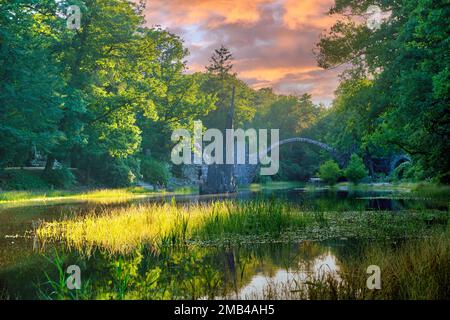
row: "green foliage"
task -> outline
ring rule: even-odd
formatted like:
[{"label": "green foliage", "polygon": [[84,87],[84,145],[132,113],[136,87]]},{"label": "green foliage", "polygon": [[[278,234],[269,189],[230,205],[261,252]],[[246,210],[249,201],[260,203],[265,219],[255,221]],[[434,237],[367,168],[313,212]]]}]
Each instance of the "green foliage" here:
[{"label": "green foliage", "polygon": [[342,174],[341,170],[336,162],[332,160],[328,160],[321,165],[319,169],[319,176],[322,180],[328,184],[333,185],[334,185]]},{"label": "green foliage", "polygon": [[133,158],[115,158],[109,157],[101,161],[97,162],[93,168],[92,173],[93,173],[92,177],[95,181],[99,182],[103,185],[114,188],[123,187],[128,187],[134,185],[140,178],[140,165],[138,160]]},{"label": "green foliage", "polygon": [[[315,123],[321,111],[321,107],[316,105],[312,101],[312,96],[308,94],[298,96],[291,95],[289,96],[274,96],[269,99],[273,100],[267,105],[261,107],[254,121],[256,127],[261,128],[280,128],[284,129],[280,133],[282,138],[286,138],[298,136],[302,131]],[[263,92],[258,94],[265,94]]]},{"label": "green foliage", "polygon": [[[39,10],[30,9],[24,1],[0,1],[0,8],[0,153],[0,166],[4,167],[18,162],[22,165],[32,145],[36,146],[41,150],[48,150],[62,135],[57,125],[62,116],[62,97],[65,82],[60,73],[57,61],[52,53],[53,48],[57,45],[56,37],[52,35],[48,28],[59,28],[57,20],[54,15],[56,7],[55,2],[45,0],[36,5],[43,8]],[[48,14],[43,13],[47,8]]]},{"label": "green foliage", "polygon": [[40,175],[40,171],[35,172],[24,170],[4,170],[0,177],[1,188],[8,190],[17,190],[50,189],[50,184],[46,180],[42,179]]},{"label": "green foliage", "polygon": [[144,158],[141,162],[141,172],[143,176],[144,181],[152,183],[152,184],[167,185],[170,177],[170,172],[166,164],[150,158]]},{"label": "green foliage", "polygon": [[[421,197],[438,198],[445,199],[448,204],[448,200],[450,197],[450,186],[448,185],[442,185],[431,183],[423,183],[423,182],[413,186],[413,190],[417,195]],[[449,205],[449,210],[450,208],[450,203]]]},{"label": "green foliage", "polygon": [[264,184],[272,182],[272,180],[271,176],[259,175],[257,175],[254,182],[256,183],[260,183]]},{"label": "green foliage", "polygon": [[224,130],[227,125],[227,116],[230,110],[232,99],[233,87],[235,92],[234,101],[234,124],[237,126],[242,125],[253,118],[256,110],[253,106],[254,91],[243,81],[237,78],[236,73],[233,72],[233,57],[228,48],[222,47],[214,51],[210,61],[211,63],[206,67],[208,72],[204,74],[196,74],[199,81],[202,91],[215,97],[214,102],[214,107],[207,115],[203,115],[202,120],[206,127]]},{"label": "green foliage", "polygon": [[67,274],[65,268],[67,257],[63,251],[60,255],[55,249],[54,257],[43,256],[56,270],[51,273],[56,273],[55,275],[44,272],[45,277],[47,281],[44,283],[37,283],[38,293],[39,298],[43,300],[74,300],[87,299],[91,298],[91,290],[90,281],[81,281],[81,288],[74,290],[70,290],[67,285],[66,280]]},{"label": "green foliage", "polygon": [[349,146],[354,145],[362,151],[374,154],[387,148],[390,153],[408,153],[424,170],[425,177],[436,177],[445,183],[450,181],[449,162],[444,160],[450,152],[448,141],[450,126],[448,107],[450,103],[448,91],[450,61],[448,57],[448,41],[450,8],[446,0],[411,0],[398,2],[384,1],[375,3],[386,12],[390,12],[390,18],[376,30],[370,30],[360,18],[374,1],[336,0],[336,5],[331,9],[332,14],[345,13],[345,18],[338,19],[331,31],[320,39],[317,48],[317,59],[321,67],[330,68],[350,62],[353,66],[352,70],[347,70],[340,85],[333,110],[336,121],[330,136],[334,140],[334,133],[341,133],[338,139]]},{"label": "green foliage", "polygon": [[[325,109],[320,105],[315,105],[312,101],[312,97],[308,94],[304,94],[300,96],[288,95],[290,96],[277,95],[270,89],[262,89],[255,92],[253,100],[257,110],[254,118],[248,125],[252,127],[265,129],[270,128],[280,128],[280,139],[296,137],[308,137],[317,139],[319,141],[323,141],[323,131],[318,129],[317,131],[311,130],[320,118]],[[323,156],[318,147],[303,143],[294,143],[280,147],[280,168],[278,174],[272,177],[275,180],[301,180],[305,181],[316,173],[318,168],[317,163],[321,162]]]},{"label": "green foliage", "polygon": [[350,181],[356,184],[358,183],[364,178],[368,176],[368,172],[365,166],[363,161],[358,155],[354,154],[352,154],[349,163],[344,172],[345,177]]},{"label": "green foliage", "polygon": [[425,174],[423,169],[419,163],[413,163],[409,161],[400,164],[392,173],[392,179],[396,180],[409,181],[413,182],[422,180],[425,178]]},{"label": "green foliage", "polygon": [[55,188],[68,188],[72,186],[75,182],[75,177],[71,170],[66,167],[62,167],[57,169],[53,169],[48,171],[44,171],[43,174],[43,179],[50,185]]},{"label": "green foliage", "polygon": [[[50,167],[54,159],[71,163],[86,173],[88,182],[92,176],[110,186],[128,185],[136,180],[139,174],[135,164],[142,147],[151,150],[161,146],[161,151],[167,158],[170,148],[170,133],[174,127],[187,126],[214,106],[213,94],[203,92],[198,76],[185,74],[187,50],[179,37],[160,28],[145,28],[142,3],[138,4],[123,0],[104,0],[80,2],[83,17],[80,29],[75,32],[66,28],[66,20],[57,12],[62,12],[74,2],[45,0],[28,4],[20,2],[0,3],[0,130],[0,167],[26,165],[30,159],[30,150],[34,147],[49,159],[46,166]],[[52,185],[63,185],[59,178],[62,173],[48,172]],[[120,159],[98,165],[93,162],[111,158]]]},{"label": "green foliage", "polygon": [[[391,18],[377,30],[369,30],[359,18],[373,1],[337,0],[330,14],[346,13],[319,41],[316,52],[319,65],[327,69],[344,64],[353,66],[343,74],[333,106],[327,109],[313,103],[310,95],[277,95],[269,88],[253,90],[234,73],[232,52],[224,47],[215,50],[205,73],[186,74],[187,50],[178,36],[161,28],[144,27],[144,7],[134,2],[122,0],[77,1],[82,10],[83,22],[79,31],[68,30],[63,16],[59,15],[72,2],[43,0],[38,2],[9,1],[0,3],[0,167],[28,165],[33,147],[47,157],[49,168],[54,159],[81,169],[89,183],[91,177],[110,186],[132,185],[139,177],[138,160],[144,153],[167,162],[171,147],[170,134],[174,128],[191,128],[193,120],[202,119],[207,127],[224,128],[231,103],[231,91],[235,88],[235,125],[259,128],[280,128],[282,139],[297,136],[308,137],[328,143],[339,150],[364,155],[365,159],[408,153],[414,161],[414,166],[396,173],[409,180],[435,177],[444,182],[449,182],[449,163],[445,160],[449,152],[449,61],[448,57],[449,7],[444,0],[411,0],[399,2],[376,2],[383,10],[391,12]],[[305,180],[313,174],[327,155],[313,147],[300,145],[281,148],[281,170],[274,179]],[[52,172],[48,178],[53,186],[71,185],[71,175]],[[166,180],[167,172],[152,168],[155,164],[145,164],[159,180]],[[25,186],[13,182],[12,186],[23,188]],[[30,181],[30,188],[40,184]],[[63,183],[60,179],[65,176],[69,180]]]}]

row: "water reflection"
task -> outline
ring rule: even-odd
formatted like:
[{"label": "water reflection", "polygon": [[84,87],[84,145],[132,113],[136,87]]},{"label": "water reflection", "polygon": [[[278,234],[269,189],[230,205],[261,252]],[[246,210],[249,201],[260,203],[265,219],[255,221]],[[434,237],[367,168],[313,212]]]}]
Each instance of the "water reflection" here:
[{"label": "water reflection", "polygon": [[[64,270],[68,265],[75,264],[80,266],[84,281],[89,281],[89,287],[86,291],[87,299],[210,299],[225,298],[229,299],[258,298],[268,285],[275,287],[289,286],[293,290],[298,289],[307,279],[339,271],[339,243],[302,242],[295,244],[264,244],[230,247],[204,247],[192,246],[188,248],[170,249],[156,253],[144,247],[129,256],[110,256],[97,252],[94,256],[84,257],[75,252],[69,253],[58,252],[58,257],[64,257]],[[16,265],[11,268],[3,269],[0,273],[0,278],[11,295],[23,298],[39,298],[35,293],[38,285],[44,293],[54,290],[46,285],[45,272],[54,279],[59,279],[55,266],[37,254],[28,257],[27,265]],[[49,257],[56,255],[54,250],[44,253]],[[123,287],[126,279],[125,290],[120,294],[118,288]]]},{"label": "water reflection", "polygon": [[305,289],[306,283],[309,279],[320,279],[330,275],[339,280],[338,270],[339,272],[338,259],[329,249],[327,252],[316,257],[311,257],[310,260],[302,260],[298,261],[298,266],[294,268],[282,269],[278,269],[274,275],[268,275],[263,272],[259,272],[255,274],[249,284],[240,289],[238,293],[227,297],[233,299],[251,299],[266,298],[263,294],[268,292],[270,290],[275,290],[283,288],[283,292],[293,292],[297,290]]},{"label": "water reflection", "polygon": [[[100,213],[106,209],[129,206],[134,204],[158,201],[164,202],[171,201],[172,196],[156,198],[122,199],[95,201],[67,201],[21,205],[0,205],[0,293],[6,290],[11,298],[39,298],[36,292],[36,285],[45,282],[44,272],[58,279],[55,266],[40,255],[53,256],[56,250],[65,257],[64,266],[77,263],[81,267],[84,279],[91,279],[90,289],[86,294],[91,298],[165,299],[238,298],[260,298],[262,294],[269,297],[279,287],[289,288],[283,292],[296,291],[309,277],[319,277],[325,274],[336,274],[346,257],[358,255],[368,244],[360,241],[314,242],[263,244],[254,244],[226,247],[204,247],[194,246],[157,252],[144,247],[129,256],[112,257],[98,252],[92,257],[84,257],[77,252],[63,253],[60,247],[47,246],[44,252],[27,232],[33,228],[33,221],[51,220],[95,210]],[[254,192],[250,190],[226,197],[240,201],[275,198],[300,205],[304,211],[388,210],[392,211],[434,209],[447,211],[448,203],[433,199],[419,199],[383,192],[351,192],[347,190],[332,192],[325,190],[317,192],[306,192],[302,190],[283,190]],[[225,196],[183,196],[176,197],[177,202],[208,202],[224,198]],[[118,288],[123,288],[126,277],[126,290],[118,293]]]}]

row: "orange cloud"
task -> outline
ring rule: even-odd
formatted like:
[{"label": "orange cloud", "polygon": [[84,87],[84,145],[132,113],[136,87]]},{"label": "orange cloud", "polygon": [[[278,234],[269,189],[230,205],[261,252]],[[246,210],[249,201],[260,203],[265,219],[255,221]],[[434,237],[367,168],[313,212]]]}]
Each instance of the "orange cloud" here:
[{"label": "orange cloud", "polygon": [[223,44],[230,48],[235,58],[234,66],[238,76],[254,88],[273,87],[277,93],[311,93],[316,102],[331,102],[338,81],[337,73],[324,71],[318,68],[312,50],[322,31],[332,25],[335,19],[326,14],[335,0],[150,0],[146,9],[147,25],[160,25],[177,34],[183,39],[191,54],[188,58],[188,72],[204,71],[213,50]]},{"label": "orange cloud", "polygon": [[169,21],[177,25],[198,23],[200,21],[210,20],[209,26],[217,26],[221,24],[240,23],[252,23],[258,21],[260,17],[259,12],[259,7],[264,4],[272,2],[274,0],[260,0],[242,1],[220,0],[167,0],[163,1],[150,1],[147,10],[150,24],[153,16],[159,20],[161,14],[168,17]]},{"label": "orange cloud", "polygon": [[327,15],[328,9],[334,4],[334,0],[285,0],[283,5],[285,9],[285,13],[283,17],[284,23],[291,29],[296,29],[303,26],[313,26],[321,28],[326,28],[332,25],[336,18]]},{"label": "orange cloud", "polygon": [[281,79],[288,74],[305,74],[312,71],[322,70],[318,67],[314,66],[310,66],[308,67],[292,67],[270,68],[266,68],[262,67],[258,68],[254,68],[249,70],[244,70],[239,72],[239,76],[245,78],[250,78],[261,81],[275,82]]}]

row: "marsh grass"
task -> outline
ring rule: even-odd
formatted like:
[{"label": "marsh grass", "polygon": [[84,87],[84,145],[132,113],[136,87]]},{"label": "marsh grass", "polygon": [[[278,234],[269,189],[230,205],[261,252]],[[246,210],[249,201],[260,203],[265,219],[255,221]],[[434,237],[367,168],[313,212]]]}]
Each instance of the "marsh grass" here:
[{"label": "marsh grass", "polygon": [[13,202],[27,200],[35,199],[54,198],[58,198],[70,196],[75,193],[67,191],[59,190],[48,190],[46,191],[10,191],[0,192],[0,203]]},{"label": "marsh grass", "polygon": [[[99,265],[106,264],[107,269],[98,275],[95,267],[89,276],[96,282],[95,286],[85,288],[77,297],[66,291],[62,276],[62,258],[57,258],[55,275],[46,277],[47,281],[41,297],[48,299],[76,299],[85,298],[108,299],[127,299],[212,298],[226,294],[225,276],[211,264],[217,257],[208,254],[212,250],[229,250],[228,248],[275,242],[297,243],[304,240],[361,239],[367,244],[359,251],[339,258],[336,274],[329,274],[286,282],[269,284],[256,296],[241,298],[292,299],[442,299],[449,296],[450,241],[449,212],[435,210],[383,211],[304,211],[301,205],[295,205],[274,198],[270,200],[238,201],[227,200],[204,203],[178,203],[174,201],[165,203],[130,204],[126,207],[106,207],[85,213],[73,214],[59,220],[43,222],[34,231],[45,247],[45,242],[57,242],[58,247],[69,248],[72,253],[83,261]],[[382,290],[369,290],[366,286],[367,275],[366,268],[370,265],[379,265],[382,273]],[[236,272],[243,274],[246,267],[252,267],[244,262]]]},{"label": "marsh grass", "polygon": [[272,200],[268,202],[260,201],[254,201],[242,203],[228,202],[216,202],[206,209],[200,220],[200,224],[194,226],[193,231],[194,238],[205,240],[217,238],[226,238],[238,235],[260,235],[267,234],[276,235],[288,230],[295,230],[302,229],[314,220],[314,216],[310,214],[304,214],[298,211],[292,206]]},{"label": "marsh grass", "polygon": [[122,208],[111,208],[63,219],[59,221],[43,222],[36,230],[37,237],[45,244],[46,241],[62,241],[67,246],[90,255],[96,248],[111,253],[129,253],[143,244],[148,244],[156,251],[165,246],[174,246],[188,244],[214,245],[232,243],[290,242],[294,241],[357,237],[372,239],[382,239],[420,237],[435,228],[447,229],[449,214],[441,211],[401,212],[364,211],[344,212],[320,212],[302,211],[300,207],[273,200],[271,201],[252,201],[244,202],[222,201],[200,204],[153,203],[142,205],[133,205]]},{"label": "marsh grass", "polygon": [[[440,234],[434,234],[421,240],[408,241],[396,247],[386,248],[386,246],[374,245],[367,249],[361,258],[353,256],[339,263],[339,270],[335,273],[328,273],[310,277],[305,281],[291,280],[285,283],[268,283],[261,292],[245,297],[249,299],[305,299],[318,300],[379,299],[393,300],[440,299],[450,299],[450,232]],[[365,269],[370,265],[378,265],[381,270],[381,290],[368,290],[366,283],[368,276]]]},{"label": "marsh grass", "polygon": [[239,188],[240,191],[250,191],[254,192],[261,191],[270,191],[277,190],[290,189],[302,187],[304,186],[304,183],[300,182],[286,181],[270,181],[272,182],[262,183],[254,183],[246,185],[240,185]]},{"label": "marsh grass", "polygon": [[7,290],[2,286],[0,286],[0,300],[10,300],[10,296]]},{"label": "marsh grass", "polygon": [[92,296],[92,290],[89,280],[81,282],[81,288],[76,290],[69,290],[66,283],[66,274],[64,269],[66,257],[64,253],[65,252],[59,253],[55,250],[52,257],[43,256],[53,267],[57,274],[56,277],[46,272],[44,274],[46,281],[42,283],[39,282],[35,285],[37,289],[37,294],[40,299],[45,300],[75,300],[86,299]]},{"label": "marsh grass", "polygon": [[158,191],[151,191],[141,187],[129,187],[131,188],[111,189],[100,189],[84,191],[66,190],[54,190],[32,191],[10,191],[0,192],[0,204],[7,203],[37,201],[46,201],[70,199],[77,200],[104,199],[129,199],[149,196],[154,195],[169,195],[176,194],[178,195],[195,193],[195,189],[185,187],[179,188],[172,192],[168,192],[164,190]]},{"label": "marsh grass", "polygon": [[446,199],[450,199],[450,186],[448,185],[441,185],[430,183],[418,183],[410,186],[412,190],[412,192],[417,194],[421,196],[421,197],[436,198],[441,198]]}]

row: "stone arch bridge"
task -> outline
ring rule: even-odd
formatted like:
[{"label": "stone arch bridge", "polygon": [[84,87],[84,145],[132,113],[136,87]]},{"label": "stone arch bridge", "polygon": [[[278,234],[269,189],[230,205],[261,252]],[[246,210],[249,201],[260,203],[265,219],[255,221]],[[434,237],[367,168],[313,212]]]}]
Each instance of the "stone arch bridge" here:
[{"label": "stone arch bridge", "polygon": [[[347,153],[340,152],[333,147],[325,143],[313,139],[302,137],[294,137],[282,140],[266,149],[264,152],[262,151],[258,154],[266,154],[271,151],[275,147],[293,143],[306,143],[320,148],[328,152],[338,163],[341,167],[345,167],[350,157],[350,152],[345,152]],[[384,174],[389,174],[400,164],[406,161],[411,161],[410,157],[406,155],[392,155],[394,156],[383,158],[374,158],[374,162],[376,163],[376,171],[386,173]],[[247,164],[236,164],[234,167],[234,174],[239,185],[240,184],[248,184],[253,181],[258,171],[259,165]],[[206,165],[201,165],[201,172],[202,180],[205,181],[207,176],[208,166]]]}]

